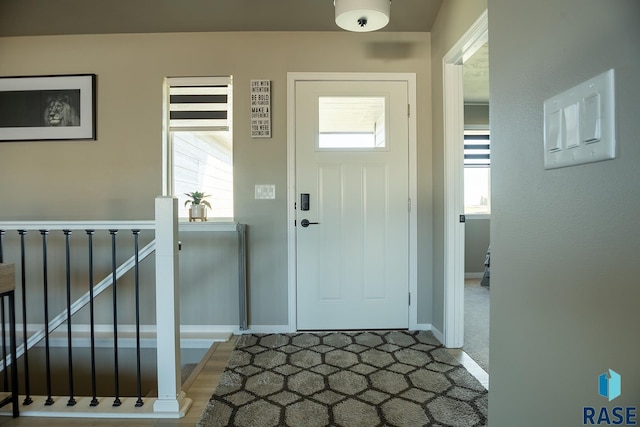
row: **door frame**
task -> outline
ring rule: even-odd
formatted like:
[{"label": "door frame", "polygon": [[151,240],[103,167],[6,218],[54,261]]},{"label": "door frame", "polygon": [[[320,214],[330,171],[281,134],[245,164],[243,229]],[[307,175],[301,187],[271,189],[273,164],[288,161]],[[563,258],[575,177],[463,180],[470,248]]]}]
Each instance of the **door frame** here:
[{"label": "door frame", "polygon": [[417,157],[416,78],[416,73],[332,73],[288,72],[287,77],[287,215],[288,224],[287,229],[288,237],[288,327],[290,332],[297,332],[296,232],[295,222],[296,214],[294,206],[296,199],[296,184],[295,175],[296,157],[295,148],[296,142],[295,137],[296,131],[295,102],[296,98],[295,87],[297,81],[402,81],[407,83],[408,89],[409,115],[408,119],[409,151],[409,196],[412,206],[409,212],[409,291],[412,297],[409,307],[409,329],[414,330],[418,328],[417,317],[417,180]]},{"label": "door frame", "polygon": [[488,13],[486,9],[480,16],[443,58],[443,98],[444,120],[444,169],[445,173],[444,190],[445,197],[444,204],[445,231],[444,240],[444,319],[443,330],[444,346],[451,348],[461,348],[464,343],[464,266],[465,235],[464,224],[459,222],[459,215],[464,214],[463,147],[464,123],[463,74],[463,63],[488,41]]}]

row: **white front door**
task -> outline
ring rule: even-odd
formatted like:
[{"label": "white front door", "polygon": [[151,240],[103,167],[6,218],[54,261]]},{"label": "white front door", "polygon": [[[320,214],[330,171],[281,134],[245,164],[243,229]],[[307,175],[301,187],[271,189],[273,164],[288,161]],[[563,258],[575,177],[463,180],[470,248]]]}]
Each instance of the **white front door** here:
[{"label": "white front door", "polygon": [[295,85],[295,154],[297,322],[298,330],[409,328],[409,255],[408,86],[405,81],[297,81]]}]

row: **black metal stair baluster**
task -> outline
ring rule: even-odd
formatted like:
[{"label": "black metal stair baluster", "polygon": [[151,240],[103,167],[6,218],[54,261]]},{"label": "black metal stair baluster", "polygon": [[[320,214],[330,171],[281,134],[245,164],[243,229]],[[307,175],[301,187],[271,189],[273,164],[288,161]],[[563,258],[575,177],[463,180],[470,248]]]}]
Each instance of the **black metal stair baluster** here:
[{"label": "black metal stair baluster", "polygon": [[11,377],[11,389],[15,396],[12,402],[12,414],[14,418],[19,417],[18,387],[18,368],[17,364],[16,337],[15,301],[15,290],[12,290],[8,296],[10,329],[11,351],[11,358],[13,362],[11,369],[12,370]]},{"label": "black metal stair baluster", "polygon": [[23,358],[24,360],[25,394],[23,405],[28,405],[34,402],[30,396],[30,381],[28,356],[27,339],[28,339],[27,324],[26,285],[26,266],[25,243],[25,235],[27,234],[27,230],[18,230],[20,237],[21,259],[21,281],[22,303],[23,336],[24,350]]},{"label": "black metal stair baluster", "polygon": [[45,402],[45,406],[51,406],[54,402],[52,398],[51,385],[50,349],[49,340],[48,291],[48,280],[47,257],[47,236],[50,230],[39,230],[42,237],[43,259],[43,266],[44,314],[45,338],[45,358],[46,370],[45,374],[46,378],[46,386],[47,398]]},{"label": "black metal stair baluster", "polygon": [[93,250],[93,237],[95,230],[88,229],[90,230],[85,230],[88,236],[89,264],[89,274],[90,316],[90,336],[91,370],[91,380],[92,398],[90,406],[96,406],[100,403],[97,398],[96,375],[95,352],[95,331],[94,308],[94,295],[93,291],[94,283]]},{"label": "black metal stair baluster", "polygon": [[111,229],[109,231],[112,237],[112,284],[113,306],[113,323],[114,345],[114,380],[115,390],[113,406],[116,407],[121,405],[121,401],[119,397],[119,380],[118,357],[118,343],[117,320],[117,279],[116,268],[117,264],[116,255],[116,235],[119,230]]},{"label": "black metal stair baluster", "polygon": [[[0,316],[2,320],[1,333],[2,348],[3,366],[3,382],[4,390],[7,391],[8,389],[7,362],[6,341],[5,318],[5,311],[4,298],[2,298],[2,304],[0,304]],[[4,263],[4,258],[3,251],[5,230],[0,230],[0,263]]]},{"label": "black metal stair baluster", "polygon": [[137,400],[135,406],[139,407],[143,406],[144,402],[141,396],[142,395],[141,380],[141,356],[140,333],[140,312],[139,289],[139,238],[140,230],[134,229],[132,232],[134,236],[134,246],[135,268],[134,272],[135,282],[135,300],[136,322],[136,347],[137,355],[136,353],[137,373]]},{"label": "black metal stair baluster", "polygon": [[66,271],[66,295],[67,317],[67,331],[68,355],[69,399],[66,406],[73,406],[77,403],[74,397],[73,357],[72,344],[72,332],[71,309],[71,290],[70,241],[71,230],[65,229],[63,232],[65,236]]},{"label": "black metal stair baluster", "polygon": [[19,417],[18,387],[18,368],[17,364],[16,337],[15,300],[15,289],[8,293],[9,317],[10,326],[11,354],[12,363],[11,370],[11,390],[14,397],[12,400],[12,414],[14,418]]},{"label": "black metal stair baluster", "polygon": [[5,299],[3,296],[0,302],[0,317],[2,320],[2,325],[1,329],[2,339],[1,337],[2,345],[3,369],[3,381],[4,391],[8,391],[8,380],[7,371],[8,367],[7,358],[7,347],[6,338],[5,315]]}]

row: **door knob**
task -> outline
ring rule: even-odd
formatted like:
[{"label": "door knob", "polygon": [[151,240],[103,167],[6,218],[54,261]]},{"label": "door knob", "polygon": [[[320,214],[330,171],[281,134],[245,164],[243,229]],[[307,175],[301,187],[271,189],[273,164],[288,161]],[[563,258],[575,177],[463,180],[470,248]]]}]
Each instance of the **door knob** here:
[{"label": "door knob", "polygon": [[311,222],[307,219],[303,219],[302,221],[301,219],[301,226],[306,228],[307,227],[310,225],[319,224],[318,222]]}]

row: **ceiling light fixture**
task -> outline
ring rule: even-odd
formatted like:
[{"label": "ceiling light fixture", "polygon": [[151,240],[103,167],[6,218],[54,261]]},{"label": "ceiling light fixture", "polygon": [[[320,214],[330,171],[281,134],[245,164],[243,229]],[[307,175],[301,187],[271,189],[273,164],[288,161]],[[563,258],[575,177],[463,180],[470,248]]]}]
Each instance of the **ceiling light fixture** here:
[{"label": "ceiling light fixture", "polygon": [[389,21],[391,0],[334,0],[335,12],[335,21],[338,26],[348,31],[361,32],[367,32],[379,30],[387,25]]}]

